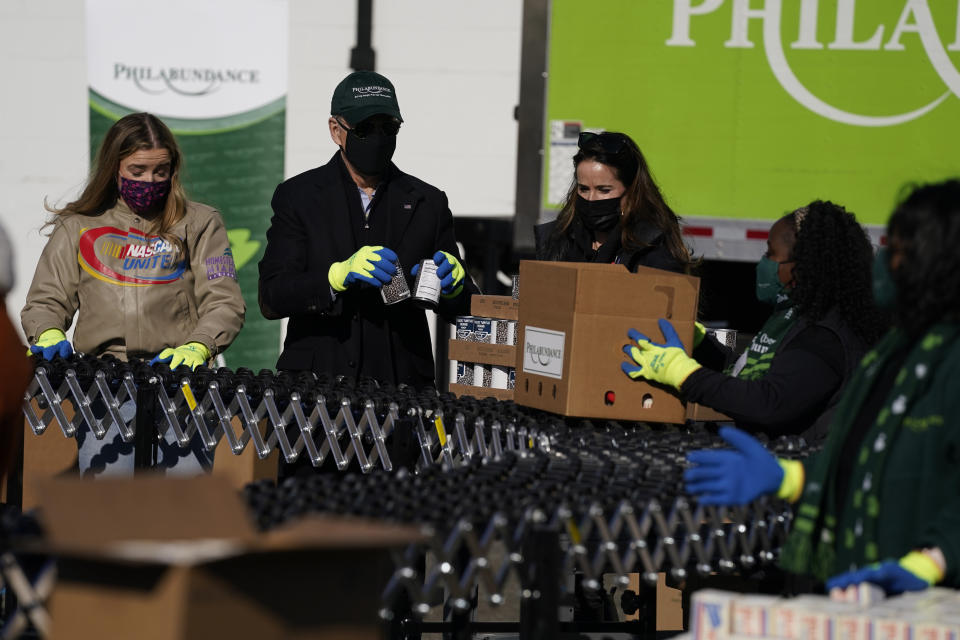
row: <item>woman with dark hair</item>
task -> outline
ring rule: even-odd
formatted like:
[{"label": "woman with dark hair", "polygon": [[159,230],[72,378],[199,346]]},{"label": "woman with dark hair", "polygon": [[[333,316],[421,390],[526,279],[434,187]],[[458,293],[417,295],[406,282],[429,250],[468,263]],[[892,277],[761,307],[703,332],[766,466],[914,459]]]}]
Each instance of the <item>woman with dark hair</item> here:
[{"label": "woman with dark hair", "polygon": [[696,451],[688,456],[696,466],[686,471],[687,490],[705,504],[744,504],[766,493],[801,502],[789,537],[780,557],[783,568],[825,581],[828,589],[841,589],[862,582],[876,583],[890,593],[923,589],[935,583],[960,588],[960,295],[960,179],[915,188],[898,206],[888,224],[889,249],[879,251],[874,263],[873,290],[877,304],[893,310],[894,328],[864,357],[837,408],[823,452],[802,462],[778,460],[750,436],[731,427],[720,432],[734,450]]},{"label": "woman with dark hair", "polygon": [[[182,364],[195,368],[228,347],[243,325],[244,308],[222,215],[206,205],[188,201],[180,181],[183,168],[182,154],[172,133],[160,119],[144,112],[121,117],[108,131],[99,150],[87,184],[79,198],[60,209],[53,209],[52,231],[38,263],[20,319],[32,351],[47,359],[71,354],[74,349],[64,334],[77,316],[73,339],[78,351],[93,355],[111,354],[124,360],[130,357],[151,358],[175,368]],[[126,452],[115,425],[108,435]],[[81,435],[81,471],[85,463],[83,439]]]},{"label": "woman with dark hair", "polygon": [[733,418],[742,429],[774,435],[801,434],[808,439],[823,438],[841,391],[867,346],[875,342],[881,331],[881,322],[872,302],[870,277],[873,252],[867,235],[851,213],[830,202],[816,201],[778,220],[769,231],[768,250],[757,266],[756,293],[759,300],[774,305],[774,311],[729,374],[712,370],[686,355],[669,321],[659,321],[667,344],[658,344],[632,329],[629,336],[639,344],[623,348],[632,361],[622,363],[623,371],[633,379],[642,378],[676,387],[687,400],[708,406]]},{"label": "woman with dark hair", "polygon": [[574,157],[575,179],[557,219],[535,227],[537,258],[541,260],[583,262],[620,263],[633,272],[639,265],[677,272],[689,272],[692,261],[690,253],[683,241],[677,216],[665,202],[636,143],[625,134],[613,132],[596,133],[582,132],[578,141],[579,151]]}]

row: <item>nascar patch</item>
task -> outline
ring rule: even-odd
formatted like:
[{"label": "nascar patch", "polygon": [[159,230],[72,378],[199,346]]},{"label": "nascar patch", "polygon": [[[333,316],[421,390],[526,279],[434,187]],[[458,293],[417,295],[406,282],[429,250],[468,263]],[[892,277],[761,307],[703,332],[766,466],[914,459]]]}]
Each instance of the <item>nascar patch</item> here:
[{"label": "nascar patch", "polygon": [[187,267],[186,260],[177,260],[176,250],[172,243],[156,235],[148,235],[132,226],[127,230],[107,226],[82,230],[79,242],[78,259],[81,268],[97,279],[121,286],[144,286],[165,284],[177,281],[182,277]]}]

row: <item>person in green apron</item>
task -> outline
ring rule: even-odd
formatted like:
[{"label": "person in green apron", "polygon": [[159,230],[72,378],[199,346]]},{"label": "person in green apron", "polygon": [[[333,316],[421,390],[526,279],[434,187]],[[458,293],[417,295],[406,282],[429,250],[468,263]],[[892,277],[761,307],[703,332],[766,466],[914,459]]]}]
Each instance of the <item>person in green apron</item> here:
[{"label": "person in green apron", "polygon": [[870,275],[873,250],[867,235],[851,213],[834,203],[816,201],[781,218],[770,228],[767,251],[756,268],[756,295],[759,300],[773,305],[773,311],[744,354],[731,369],[711,364],[703,345],[698,343],[692,357],[687,357],[672,325],[666,319],[659,322],[667,343],[658,345],[633,329],[627,335],[636,342],[623,348],[631,360],[622,363],[623,371],[634,380],[642,378],[677,388],[685,400],[708,406],[732,418],[743,430],[771,435],[799,434],[810,440],[822,439],[842,390],[863,354],[882,332],[880,317],[872,302]]},{"label": "person in green apron", "polygon": [[767,493],[799,503],[791,532],[779,558],[783,569],[826,581],[827,589],[842,588],[864,582],[879,584],[887,593],[920,590],[934,584],[960,588],[960,294],[960,179],[915,187],[896,208],[887,226],[888,247],[879,251],[874,261],[873,288],[877,304],[892,309],[895,325],[861,361],[838,406],[823,451],[801,462],[778,460],[749,435],[731,427],[720,432],[733,449],[692,451],[687,458],[694,465],[685,472],[686,489],[703,504],[745,504]]}]

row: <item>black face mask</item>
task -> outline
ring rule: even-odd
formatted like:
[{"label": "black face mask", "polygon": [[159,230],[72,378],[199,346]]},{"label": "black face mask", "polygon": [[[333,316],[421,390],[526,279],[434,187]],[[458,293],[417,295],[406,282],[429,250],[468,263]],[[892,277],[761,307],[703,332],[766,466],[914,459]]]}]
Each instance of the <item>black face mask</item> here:
[{"label": "black face mask", "polygon": [[346,158],[361,174],[369,176],[380,176],[389,164],[396,149],[396,136],[385,135],[379,132],[367,134],[364,138],[359,138],[352,130],[348,130],[345,148],[342,147]]},{"label": "black face mask", "polygon": [[576,213],[586,228],[592,231],[608,231],[615,227],[621,216],[620,209],[621,197],[598,200],[587,200],[578,194],[575,206]]}]

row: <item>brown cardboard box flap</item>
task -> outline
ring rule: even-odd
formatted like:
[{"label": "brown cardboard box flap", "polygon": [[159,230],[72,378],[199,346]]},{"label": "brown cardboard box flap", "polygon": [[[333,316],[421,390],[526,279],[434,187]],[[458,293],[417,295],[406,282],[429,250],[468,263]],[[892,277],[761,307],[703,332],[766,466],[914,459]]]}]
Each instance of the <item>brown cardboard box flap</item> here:
[{"label": "brown cardboard box flap", "polygon": [[92,550],[104,548],[121,541],[169,542],[191,540],[227,540],[242,546],[251,543],[255,537],[255,532],[239,495],[222,479],[207,476],[192,478],[168,478],[157,474],[133,478],[89,480],[69,479],[50,480],[40,485],[41,515],[49,544],[60,549],[74,548]]},{"label": "brown cardboard box flap", "polygon": [[482,398],[491,397],[505,401],[514,399],[514,389],[504,389],[488,387],[480,387],[469,385],[463,385],[455,383],[449,383],[449,391],[458,397],[469,396],[469,397]]},{"label": "brown cardboard box flap", "polygon": [[733,422],[733,419],[726,415],[707,406],[694,403],[687,403],[687,420],[706,422]]},{"label": "brown cardboard box flap", "polygon": [[448,345],[448,359],[464,362],[497,365],[507,367],[513,367],[516,361],[516,346],[509,345],[481,343],[450,339]]},{"label": "brown cardboard box flap", "polygon": [[122,562],[144,562],[186,566],[200,564],[246,553],[325,548],[380,548],[397,547],[424,540],[419,528],[352,518],[309,516],[263,535],[255,532],[237,492],[221,479],[209,476],[190,478],[168,478],[158,475],[123,479],[83,480],[55,480],[42,484],[42,518],[47,534],[43,549],[65,555],[92,558],[97,557]]},{"label": "brown cardboard box flap", "polygon": [[380,522],[359,518],[310,515],[278,528],[263,535],[256,545],[257,549],[268,550],[301,549],[312,548],[380,548],[399,547],[426,541],[426,534],[420,527]]},{"label": "brown cardboard box flap", "polygon": [[475,316],[511,320],[518,320],[519,301],[509,296],[481,295],[475,295],[471,297],[471,314]]}]

